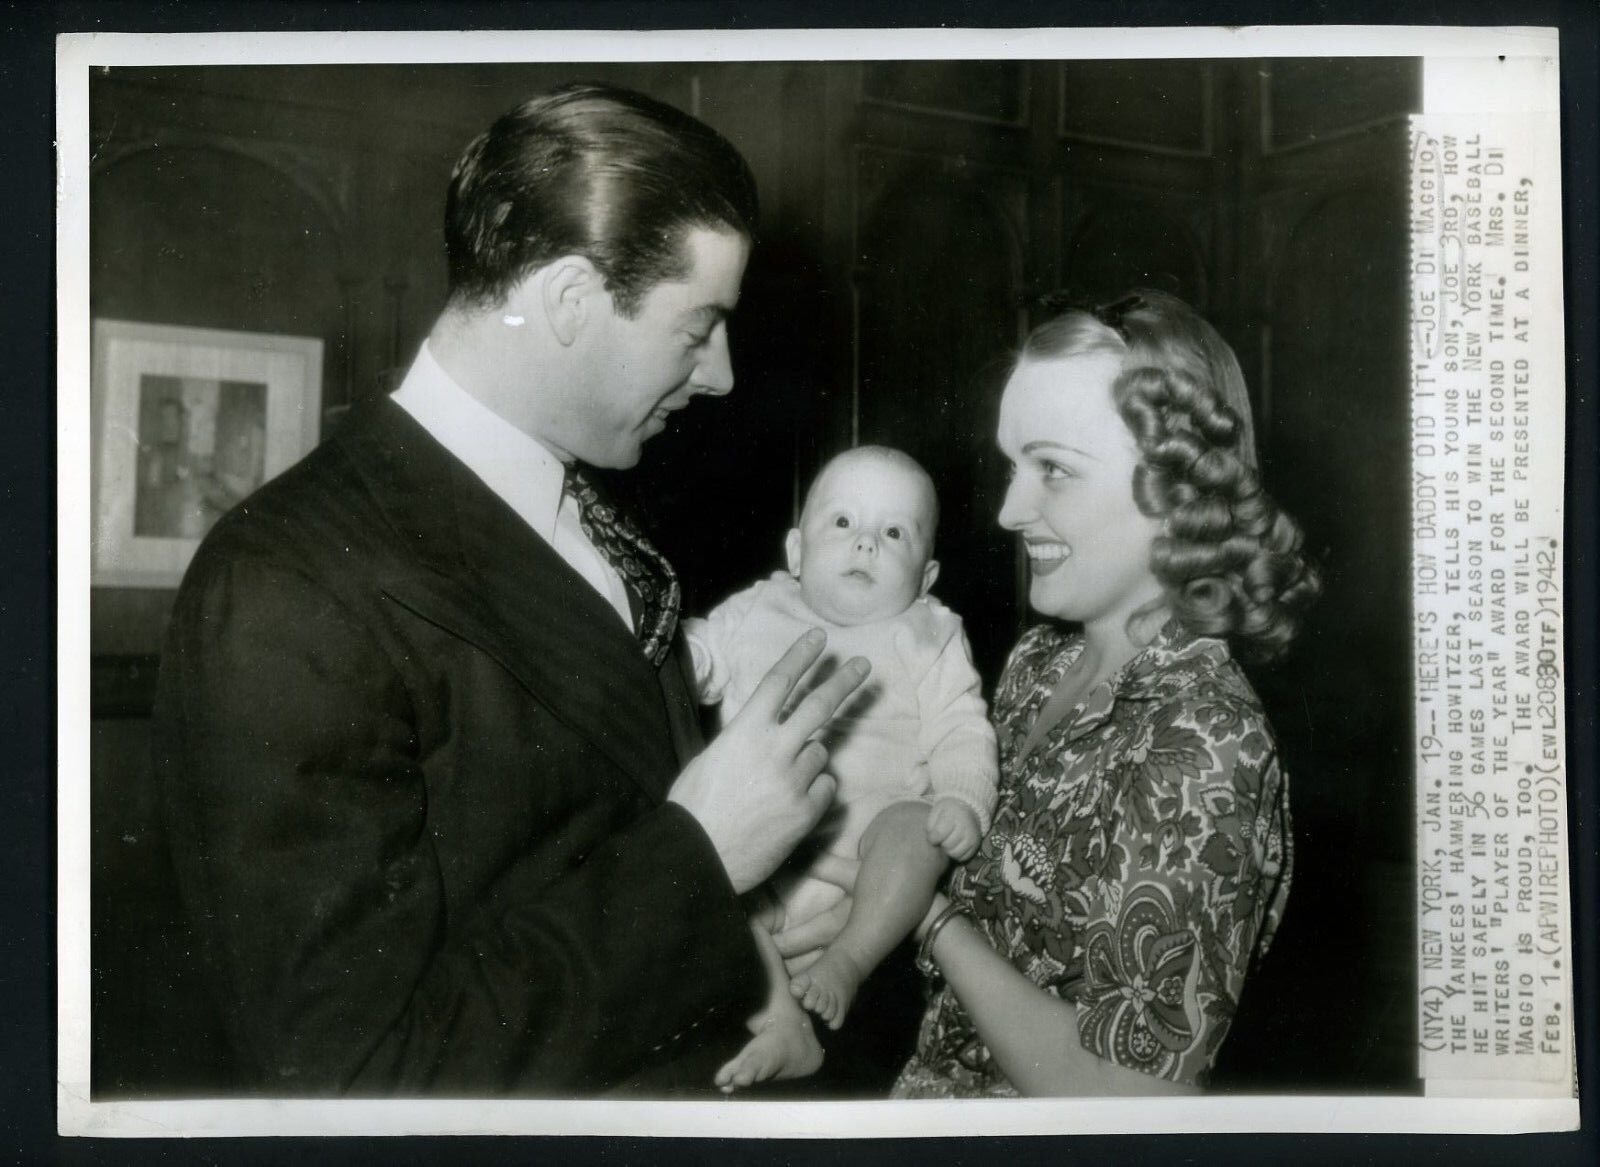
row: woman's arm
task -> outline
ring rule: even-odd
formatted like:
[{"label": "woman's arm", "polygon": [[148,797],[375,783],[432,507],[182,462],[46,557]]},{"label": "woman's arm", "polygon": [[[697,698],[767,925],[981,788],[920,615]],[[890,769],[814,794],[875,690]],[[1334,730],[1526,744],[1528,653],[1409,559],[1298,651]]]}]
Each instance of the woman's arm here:
[{"label": "woman's arm", "polygon": [[1176,1092],[1173,1083],[1202,1081],[1231,1025],[1250,961],[1275,921],[1288,880],[1288,799],[1269,733],[1256,707],[1202,686],[1152,714],[1149,746],[1122,790],[1110,820],[1115,824],[1097,877],[1101,883],[1073,940],[1082,955],[1082,974],[1069,1003],[1044,992],[989,947],[983,934],[964,919],[952,919],[934,938],[934,958],[1001,1068],[1024,1093],[1061,1094]]},{"label": "woman's arm", "polygon": [[[1198,1088],[1118,1066],[1084,1049],[1078,1037],[1077,1007],[1038,988],[998,954],[966,919],[957,915],[936,935],[931,954],[1009,1080],[1024,1094],[1043,1096],[1128,1096],[1199,1093]],[[827,855],[812,873],[845,889],[848,895],[835,908],[778,933],[774,938],[792,973],[803,970],[835,936],[848,916],[859,863]],[[938,893],[913,936],[920,945],[932,922],[949,906],[949,898]]]},{"label": "woman's arm", "polygon": [[[1079,1039],[1077,1008],[1034,985],[990,947],[983,935],[962,916],[953,917],[936,935],[931,954],[1007,1078],[1026,1096],[1131,1096],[1199,1093],[1198,1088],[1118,1066],[1084,1049]],[[917,932],[919,940],[937,913],[950,902],[941,893]]]}]

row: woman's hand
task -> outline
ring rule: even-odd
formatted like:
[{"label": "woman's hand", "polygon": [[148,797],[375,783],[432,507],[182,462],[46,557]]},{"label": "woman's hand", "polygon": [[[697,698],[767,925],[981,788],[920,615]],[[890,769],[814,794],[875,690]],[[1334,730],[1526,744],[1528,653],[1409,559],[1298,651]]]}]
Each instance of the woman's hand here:
[{"label": "woman's hand", "polygon": [[803,971],[820,958],[822,952],[843,930],[853,905],[853,893],[860,866],[859,860],[848,859],[825,852],[819,856],[809,870],[810,875],[841,888],[846,894],[838,903],[807,919],[779,931],[772,937],[792,977]]},{"label": "woman's hand", "polygon": [[790,975],[794,976],[806,970],[822,956],[825,949],[843,930],[848,919],[853,901],[849,896],[838,903],[799,923],[774,934],[773,939]]}]

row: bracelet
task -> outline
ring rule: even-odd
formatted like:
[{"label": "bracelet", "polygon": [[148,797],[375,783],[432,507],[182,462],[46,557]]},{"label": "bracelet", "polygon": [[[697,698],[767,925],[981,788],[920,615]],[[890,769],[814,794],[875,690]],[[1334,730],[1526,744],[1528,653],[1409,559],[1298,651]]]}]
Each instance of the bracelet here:
[{"label": "bracelet", "polygon": [[956,916],[964,914],[961,907],[953,900],[938,914],[930,925],[919,947],[914,965],[923,976],[936,980],[941,974],[932,957],[932,950],[937,937],[947,924]]}]

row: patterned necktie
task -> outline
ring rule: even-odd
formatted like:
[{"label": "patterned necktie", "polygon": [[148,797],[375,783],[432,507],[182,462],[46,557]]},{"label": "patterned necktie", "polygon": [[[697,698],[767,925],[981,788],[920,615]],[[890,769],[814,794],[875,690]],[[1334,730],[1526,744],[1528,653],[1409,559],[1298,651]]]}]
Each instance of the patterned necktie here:
[{"label": "patterned necktie", "polygon": [[667,559],[650,543],[630,517],[602,498],[594,483],[577,466],[569,466],[564,487],[577,504],[581,531],[621,578],[634,603],[636,630],[644,654],[657,668],[663,663],[677,628],[681,593],[676,574]]}]

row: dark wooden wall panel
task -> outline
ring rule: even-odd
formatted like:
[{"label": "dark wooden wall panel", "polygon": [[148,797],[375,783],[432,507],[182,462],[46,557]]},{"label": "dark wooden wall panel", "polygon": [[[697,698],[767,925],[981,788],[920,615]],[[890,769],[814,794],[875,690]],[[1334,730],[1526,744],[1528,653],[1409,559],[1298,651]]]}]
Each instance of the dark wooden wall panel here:
[{"label": "dark wooden wall panel", "polygon": [[1416,78],[1405,62],[1379,58],[1294,58],[1274,61],[1258,72],[1263,94],[1262,146],[1268,153],[1310,145],[1323,140],[1394,120],[1396,112],[1410,109],[1415,100]]},{"label": "dark wooden wall panel", "polygon": [[1097,207],[1075,223],[1069,237],[1063,269],[1067,286],[1100,300],[1134,286],[1153,287],[1176,294],[1203,311],[1208,302],[1208,273],[1205,257],[1194,233],[1182,222],[1144,201],[1102,195]]},{"label": "dark wooden wall panel", "polygon": [[859,392],[856,420],[859,441],[900,447],[920,460],[937,482],[942,503],[938,549],[943,571],[937,593],[964,615],[979,663],[993,677],[1014,639],[1017,626],[1010,541],[995,525],[1006,479],[994,443],[997,395],[1017,340],[1021,281],[1019,219],[1002,208],[1007,188],[1019,185],[1016,177],[990,173],[940,174],[925,161],[863,152],[863,170],[891,170],[886,189],[864,207],[857,269]]},{"label": "dark wooden wall panel", "polygon": [[861,93],[866,100],[1012,125],[1022,125],[1028,116],[1029,94],[1024,61],[882,61],[864,63],[861,72]]},{"label": "dark wooden wall panel", "polygon": [[316,192],[316,182],[290,163],[240,150],[194,145],[150,147],[121,153],[98,169],[91,187],[91,312],[97,316],[318,337],[324,339],[325,398],[337,386],[345,358],[343,296],[339,281],[345,243],[335,209]]},{"label": "dark wooden wall panel", "polygon": [[1131,151],[1207,155],[1213,150],[1213,74],[1225,65],[1199,61],[1106,60],[1065,62],[1061,66],[1057,129],[1061,136],[1123,147]]},{"label": "dark wooden wall panel", "polygon": [[[1303,517],[1309,545],[1325,563],[1325,594],[1307,630],[1300,666],[1313,665],[1325,707],[1316,711],[1323,740],[1300,767],[1315,773],[1319,756],[1348,758],[1353,768],[1308,783],[1302,800],[1319,815],[1398,857],[1409,848],[1409,821],[1393,794],[1409,792],[1407,753],[1369,750],[1369,744],[1409,745],[1409,513],[1393,501],[1405,497],[1409,467],[1409,394],[1404,361],[1407,349],[1406,318],[1391,310],[1406,288],[1407,228],[1397,190],[1368,186],[1338,193],[1311,208],[1297,225],[1276,281],[1272,333],[1272,412],[1264,436],[1264,472],[1285,505]],[[1359,234],[1373,245],[1354,249],[1348,242]],[[1392,812],[1372,817],[1377,805]],[[1317,322],[1338,321],[1336,330]]]}]

